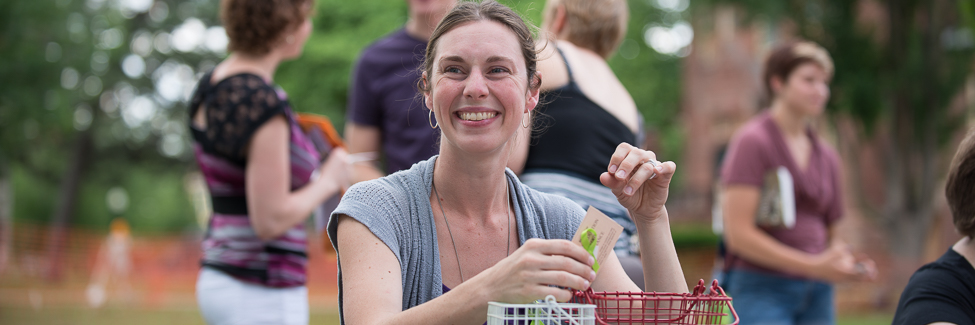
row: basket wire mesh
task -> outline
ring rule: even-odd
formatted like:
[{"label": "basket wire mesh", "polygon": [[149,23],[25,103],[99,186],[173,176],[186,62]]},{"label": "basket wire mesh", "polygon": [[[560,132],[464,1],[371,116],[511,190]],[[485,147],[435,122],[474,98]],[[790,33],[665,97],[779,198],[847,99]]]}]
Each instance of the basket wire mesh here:
[{"label": "basket wire mesh", "polygon": [[566,303],[558,303],[554,297],[549,294],[544,301],[530,304],[513,304],[489,302],[487,325],[595,325],[595,306],[590,304]]},{"label": "basket wire mesh", "polygon": [[738,324],[738,317],[731,304],[732,299],[725,294],[723,289],[719,287],[716,279],[712,282],[709,293],[703,278],[691,293],[680,294],[674,293],[640,292],[593,292],[591,288],[585,291],[576,291],[571,303],[592,304],[596,306],[596,323],[601,324]]}]

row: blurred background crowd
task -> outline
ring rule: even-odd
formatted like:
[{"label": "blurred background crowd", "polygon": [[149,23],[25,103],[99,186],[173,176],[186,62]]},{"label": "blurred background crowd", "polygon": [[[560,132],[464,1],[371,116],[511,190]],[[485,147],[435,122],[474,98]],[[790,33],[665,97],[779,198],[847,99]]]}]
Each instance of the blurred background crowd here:
[{"label": "blurred background crowd", "polygon": [[[194,301],[194,282],[199,270],[200,244],[211,210],[205,184],[193,157],[186,108],[198,79],[227,55],[228,37],[218,18],[219,0],[44,0],[0,2],[0,323],[202,323]],[[845,204],[840,236],[858,251],[868,253],[879,269],[877,281],[839,284],[836,288],[840,324],[890,323],[899,295],[912,271],[937,257],[961,237],[953,231],[943,193],[945,172],[958,141],[975,119],[975,37],[975,5],[967,1],[799,0],[777,1],[726,0],[630,0],[628,34],[608,62],[642,113],[646,147],[679,166],[668,205],[676,244],[688,282],[711,278],[720,234],[711,225],[718,169],[732,133],[767,105],[761,73],[765,56],[779,42],[800,38],[814,41],[829,51],[836,66],[826,111],[815,127],[841,158]],[[407,2],[316,0],[313,30],[300,58],[280,64],[274,81],[287,91],[295,111],[327,115],[342,134],[353,64],[367,45],[403,26],[407,18]],[[309,294],[312,322],[337,323],[335,254],[320,234],[312,234],[309,246]],[[502,0],[536,25],[540,24],[544,1]]]}]

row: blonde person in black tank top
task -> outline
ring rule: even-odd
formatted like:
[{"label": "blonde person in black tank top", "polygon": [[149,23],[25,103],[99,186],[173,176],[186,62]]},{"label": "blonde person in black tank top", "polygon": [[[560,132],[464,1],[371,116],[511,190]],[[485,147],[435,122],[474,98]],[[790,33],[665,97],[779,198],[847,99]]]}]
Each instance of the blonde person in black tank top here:
[{"label": "blonde person in black tank top", "polygon": [[[548,0],[544,11],[538,68],[543,76],[541,87],[543,95],[532,129],[531,141],[520,141],[511,154],[508,166],[522,177],[526,184],[538,190],[567,197],[584,207],[595,206],[624,226],[624,232],[615,248],[622,264],[635,283],[643,288],[642,269],[638,254],[638,244],[630,239],[636,232],[635,225],[622,207],[612,198],[610,190],[599,183],[598,176],[606,167],[602,157],[612,153],[618,143],[626,142],[640,147],[641,117],[631,96],[606,62],[614,53],[625,35],[629,9],[625,0]],[[528,139],[530,129],[523,129],[520,139]]]}]

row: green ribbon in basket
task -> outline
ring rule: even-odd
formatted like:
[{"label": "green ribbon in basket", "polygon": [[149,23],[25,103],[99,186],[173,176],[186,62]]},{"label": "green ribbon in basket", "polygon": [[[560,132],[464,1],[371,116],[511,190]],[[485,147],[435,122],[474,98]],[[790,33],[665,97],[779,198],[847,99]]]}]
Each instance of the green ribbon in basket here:
[{"label": "green ribbon in basket", "polygon": [[[733,324],[735,319],[731,312],[732,305],[731,307],[732,301],[727,301],[729,302],[721,304],[720,312],[721,316],[716,318],[712,317],[708,317],[702,318],[702,322],[697,323],[703,325],[714,325],[729,324]],[[726,293],[724,296],[728,297]]]},{"label": "green ribbon in basket", "polygon": [[734,317],[732,316],[731,309],[732,301],[730,301],[726,304],[724,304],[721,311],[724,315],[722,316],[720,324],[732,324],[734,321]]},{"label": "green ribbon in basket", "polygon": [[593,271],[598,272],[600,266],[595,254],[595,250],[597,241],[597,233],[593,228],[588,228],[581,234],[580,239],[581,243],[584,249],[586,249],[593,258],[595,262],[592,267]]}]

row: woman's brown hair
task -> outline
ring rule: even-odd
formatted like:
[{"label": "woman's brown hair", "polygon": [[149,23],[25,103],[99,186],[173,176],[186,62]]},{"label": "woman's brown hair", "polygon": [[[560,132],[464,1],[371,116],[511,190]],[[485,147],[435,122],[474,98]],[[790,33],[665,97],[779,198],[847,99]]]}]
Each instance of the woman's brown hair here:
[{"label": "woman's brown hair", "polygon": [[975,128],[971,128],[959,146],[950,166],[946,184],[945,193],[956,230],[963,235],[975,239]]},{"label": "woman's brown hair", "polygon": [[263,55],[269,53],[272,47],[276,45],[285,33],[298,27],[307,19],[312,10],[313,0],[221,0],[221,19],[229,39],[228,50],[253,55]]},{"label": "woman's brown hair", "polygon": [[833,62],[827,51],[817,44],[809,41],[800,41],[787,43],[776,47],[771,53],[765,63],[765,68],[763,78],[764,85],[768,95],[769,103],[775,96],[771,84],[772,77],[776,77],[784,83],[796,68],[805,63],[812,63],[818,65],[826,72],[830,78],[833,74]]}]

